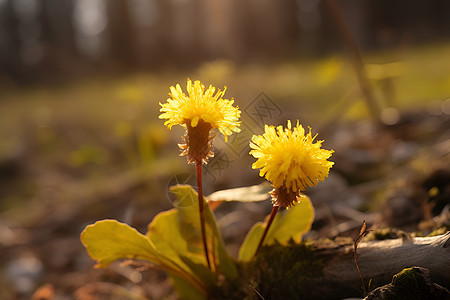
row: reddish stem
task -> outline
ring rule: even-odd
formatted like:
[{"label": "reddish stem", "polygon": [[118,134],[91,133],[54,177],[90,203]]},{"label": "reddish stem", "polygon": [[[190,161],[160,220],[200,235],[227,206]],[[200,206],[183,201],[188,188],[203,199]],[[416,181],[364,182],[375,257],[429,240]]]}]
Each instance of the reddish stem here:
[{"label": "reddish stem", "polygon": [[211,267],[208,250],[206,238],[205,220],[204,207],[203,189],[202,178],[202,161],[200,160],[195,162],[196,168],[197,185],[198,195],[199,210],[200,220],[201,230],[203,245],[205,256],[209,269],[211,269]]},{"label": "reddish stem", "polygon": [[279,206],[273,206],[271,213],[263,234],[260,241],[255,253],[256,256],[256,254],[262,245],[269,229],[276,215],[278,210],[279,210]]},{"label": "reddish stem", "polygon": [[358,263],[357,256],[356,252],[354,252],[354,258],[357,268],[358,269],[361,280],[362,285],[364,293],[364,297],[366,297],[366,290],[364,280]]}]

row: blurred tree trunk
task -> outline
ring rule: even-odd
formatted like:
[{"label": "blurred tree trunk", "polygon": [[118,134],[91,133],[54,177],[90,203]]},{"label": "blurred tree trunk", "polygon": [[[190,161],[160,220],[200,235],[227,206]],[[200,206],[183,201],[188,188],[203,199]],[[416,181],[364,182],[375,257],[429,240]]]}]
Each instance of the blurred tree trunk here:
[{"label": "blurred tree trunk", "polygon": [[110,44],[109,48],[112,59],[122,65],[125,69],[129,69],[133,67],[137,66],[137,62],[135,38],[135,33],[133,29],[133,26],[129,9],[129,1],[125,0],[107,0],[108,10],[109,27],[110,37]]},{"label": "blurred tree trunk", "polygon": [[[12,0],[5,0],[0,11],[0,65],[1,71],[5,72],[5,75],[0,73],[0,76],[9,76],[15,79],[21,77],[20,65],[18,31],[18,22],[14,15],[12,7]],[[11,78],[1,78],[4,80],[8,80]]]},{"label": "blurred tree trunk", "polygon": [[44,25],[46,32],[44,36],[47,42],[57,53],[57,55],[61,55],[65,57],[70,56],[77,56],[78,52],[75,42],[75,35],[73,21],[74,0],[46,0],[43,7],[45,16]]}]

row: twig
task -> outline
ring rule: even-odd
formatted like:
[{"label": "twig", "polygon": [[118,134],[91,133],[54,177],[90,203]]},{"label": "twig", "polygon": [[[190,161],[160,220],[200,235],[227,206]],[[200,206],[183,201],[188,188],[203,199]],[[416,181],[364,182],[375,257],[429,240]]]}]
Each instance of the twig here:
[{"label": "twig", "polygon": [[265,300],[265,298],[255,289],[257,288],[254,288],[250,283],[249,285],[258,296],[263,300]]},{"label": "twig", "polygon": [[355,263],[359,272],[363,288],[364,294],[364,298],[366,295],[366,290],[364,280],[358,263],[357,256],[357,251],[358,245],[361,241],[370,231],[371,230],[367,230],[367,228],[366,221],[364,220],[360,231],[357,237],[355,238],[354,243],[354,257]]}]

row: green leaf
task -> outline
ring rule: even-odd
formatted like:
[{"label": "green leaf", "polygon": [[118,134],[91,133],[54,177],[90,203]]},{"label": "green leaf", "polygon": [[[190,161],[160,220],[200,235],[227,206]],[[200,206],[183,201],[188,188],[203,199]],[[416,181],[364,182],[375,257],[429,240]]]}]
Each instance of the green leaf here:
[{"label": "green leaf", "polygon": [[181,231],[179,212],[174,209],[157,214],[149,225],[147,235],[149,238],[160,252],[182,264],[181,256],[189,257],[192,261],[200,263],[204,259],[202,250],[197,238],[191,238],[195,234],[189,231],[189,228],[185,228]]},{"label": "green leaf", "polygon": [[103,220],[87,226],[81,234],[81,240],[90,256],[98,263],[96,267],[105,267],[114,261],[125,258],[132,259],[140,259],[152,262],[156,262],[160,261],[158,252],[155,247],[147,237],[128,225],[119,222],[115,220]]},{"label": "green leaf", "polygon": [[180,257],[183,261],[195,275],[201,279],[201,280],[205,285],[210,287],[215,285],[216,283],[216,277],[206,265],[198,263],[194,263],[193,261],[186,257]]},{"label": "green leaf", "polygon": [[191,284],[185,280],[175,275],[170,275],[173,285],[178,294],[180,300],[205,300],[207,299],[206,295],[202,293]]},{"label": "green leaf", "polygon": [[234,260],[231,258],[226,250],[224,242],[220,232],[217,227],[216,221],[214,215],[210,209],[208,205],[206,205],[205,210],[205,217],[207,225],[212,229],[214,236],[214,243],[216,255],[214,256],[218,258],[217,268],[221,274],[225,275],[226,278],[230,280],[236,279],[238,276],[238,272]]},{"label": "green leaf", "polygon": [[291,239],[298,244],[301,240],[303,235],[310,231],[314,218],[314,210],[310,198],[306,196],[304,196],[299,203],[284,211],[278,213],[277,218],[275,218],[267,234],[264,244],[266,245],[270,245],[277,241],[281,244],[284,244]]},{"label": "green leaf", "polygon": [[207,197],[207,202],[214,201],[231,201],[250,202],[254,202],[267,200],[270,196],[268,192],[272,189],[271,185],[267,181],[261,184],[248,187],[244,187],[224,190],[218,191],[211,194]]},{"label": "green leaf", "polygon": [[[177,185],[171,187],[170,191],[175,194],[178,200],[176,207],[178,213],[180,232],[187,242],[190,252],[199,254],[203,252],[201,236],[201,232],[198,207],[198,194],[190,185]],[[210,244],[210,258],[216,257],[216,265],[219,272],[229,279],[237,278],[238,274],[234,261],[228,254],[225,248],[222,237],[217,227],[214,215],[205,201],[205,219],[207,227],[208,240],[210,241],[214,239],[214,248],[213,250]],[[192,257],[188,255],[183,255],[189,258]],[[206,264],[205,259],[202,263]]]},{"label": "green leaf", "polygon": [[[181,299],[204,299],[206,295],[206,290],[216,284],[216,275],[207,266],[203,251],[198,206],[198,195],[191,186],[180,185],[170,188],[178,200],[174,209],[158,214],[149,225],[147,236],[140,234],[136,229],[115,220],[107,220],[99,221],[92,225],[87,226],[81,235],[81,239],[91,257],[98,262],[98,267],[104,267],[115,260],[127,258],[145,260],[155,264],[168,272],[173,280]],[[233,260],[227,253],[213,214],[205,201],[205,217],[208,239],[210,247],[210,258],[214,258],[214,265],[219,273],[231,280],[235,279],[238,275],[236,266]]]},{"label": "green leaf", "polygon": [[[147,236],[153,243],[157,249],[184,270],[186,270],[195,277],[193,281],[188,281],[177,274],[170,274],[180,298],[181,299],[204,299],[205,287],[213,287],[216,283],[216,277],[207,266],[204,254],[201,233],[199,212],[198,205],[198,195],[192,187],[187,185],[178,185],[170,188],[170,191],[177,197],[176,208],[162,213],[158,214],[149,225]],[[214,216],[205,202],[205,218],[209,241],[214,240],[214,250],[210,242],[210,258],[216,257],[216,265],[219,272],[229,279],[233,279],[237,277],[237,270],[233,260],[228,256],[219,232],[216,226]],[[201,282],[200,288],[192,289],[193,284]]]},{"label": "green leaf", "polygon": [[[205,291],[205,286],[199,277],[207,282],[207,278],[192,274],[191,267],[187,265],[180,259],[177,260],[177,256],[171,257],[172,253],[170,247],[166,247],[161,243],[158,245],[160,249],[147,237],[128,225],[114,220],[101,220],[92,225],[88,225],[81,234],[81,240],[91,257],[98,262],[97,267],[105,267],[114,261],[121,259],[141,259],[152,263],[165,270],[171,275],[177,276],[178,281],[183,280],[188,284],[196,289],[201,293]],[[161,219],[165,219],[168,214],[163,214]],[[167,223],[161,222],[162,226]],[[214,275],[208,270],[213,277]],[[204,276],[204,273],[199,274]]]},{"label": "green leaf", "polygon": [[[199,278],[204,284],[213,284],[215,280],[215,276],[204,264],[205,259],[204,257],[203,250],[199,245],[195,247],[191,244],[193,241],[188,240],[183,233],[190,235],[186,230],[181,230],[179,214],[177,210],[174,209],[158,214],[149,225],[149,229],[147,234],[148,238],[152,241],[156,248],[167,257],[170,257],[172,261],[184,270],[189,270],[189,273]],[[198,244],[198,240],[194,242]]]},{"label": "green leaf", "polygon": [[238,260],[246,262],[250,261],[254,255],[264,230],[264,226],[262,222],[257,222],[259,223],[254,224],[252,228],[250,230],[243,242],[239,250],[238,259]]},{"label": "green leaf", "polygon": [[190,252],[197,253],[203,255],[202,237],[201,234],[198,199],[198,195],[192,187],[188,185],[178,185],[170,187],[170,191],[176,196],[177,200],[175,203],[176,210],[178,213],[177,217],[178,219],[176,223],[181,234],[186,241]]},{"label": "green leaf", "polygon": [[[292,239],[294,242],[299,243],[301,240],[303,235],[310,230],[314,217],[314,209],[308,196],[303,196],[300,202],[291,207],[291,208],[277,214],[273,221],[264,241],[264,245],[270,245],[276,242],[281,244],[285,244]],[[267,218],[266,219],[265,223],[256,223],[249,232],[242,245],[239,252],[239,260],[244,261],[249,261],[254,256],[256,249],[263,234]]]}]

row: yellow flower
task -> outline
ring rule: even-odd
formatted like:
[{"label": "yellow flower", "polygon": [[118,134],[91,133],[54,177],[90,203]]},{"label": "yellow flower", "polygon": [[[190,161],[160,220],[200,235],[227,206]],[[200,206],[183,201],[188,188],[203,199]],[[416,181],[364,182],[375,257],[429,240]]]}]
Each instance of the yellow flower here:
[{"label": "yellow flower", "polygon": [[178,83],[175,87],[171,86],[169,95],[172,97],[167,100],[167,103],[161,104],[161,112],[160,119],[166,119],[165,124],[170,130],[173,125],[181,125],[187,129],[187,134],[185,138],[186,144],[180,146],[184,151],[181,155],[188,154],[188,162],[194,162],[200,160],[204,161],[213,154],[210,151],[211,146],[210,142],[212,138],[209,135],[211,129],[216,129],[224,135],[226,142],[228,136],[235,132],[240,132],[239,128],[240,124],[239,118],[241,113],[238,107],[233,106],[234,100],[222,99],[227,87],[222,91],[218,90],[216,93],[216,87],[210,86],[205,92],[205,86],[199,81],[193,82],[188,78],[187,85],[188,96],[183,91]]},{"label": "yellow flower", "polygon": [[315,186],[319,181],[323,181],[328,175],[330,169],[334,163],[327,160],[331,156],[334,151],[330,150],[321,149],[322,141],[313,142],[316,136],[311,136],[311,128],[307,134],[297,120],[297,124],[292,130],[290,121],[288,121],[286,130],[281,126],[276,127],[266,125],[264,135],[254,135],[251,140],[250,147],[253,149],[249,152],[258,160],[251,166],[255,169],[260,168],[260,176],[264,177],[272,183],[274,187],[272,194],[274,200],[274,204],[279,206],[288,207],[296,202],[302,191],[309,187]]}]

